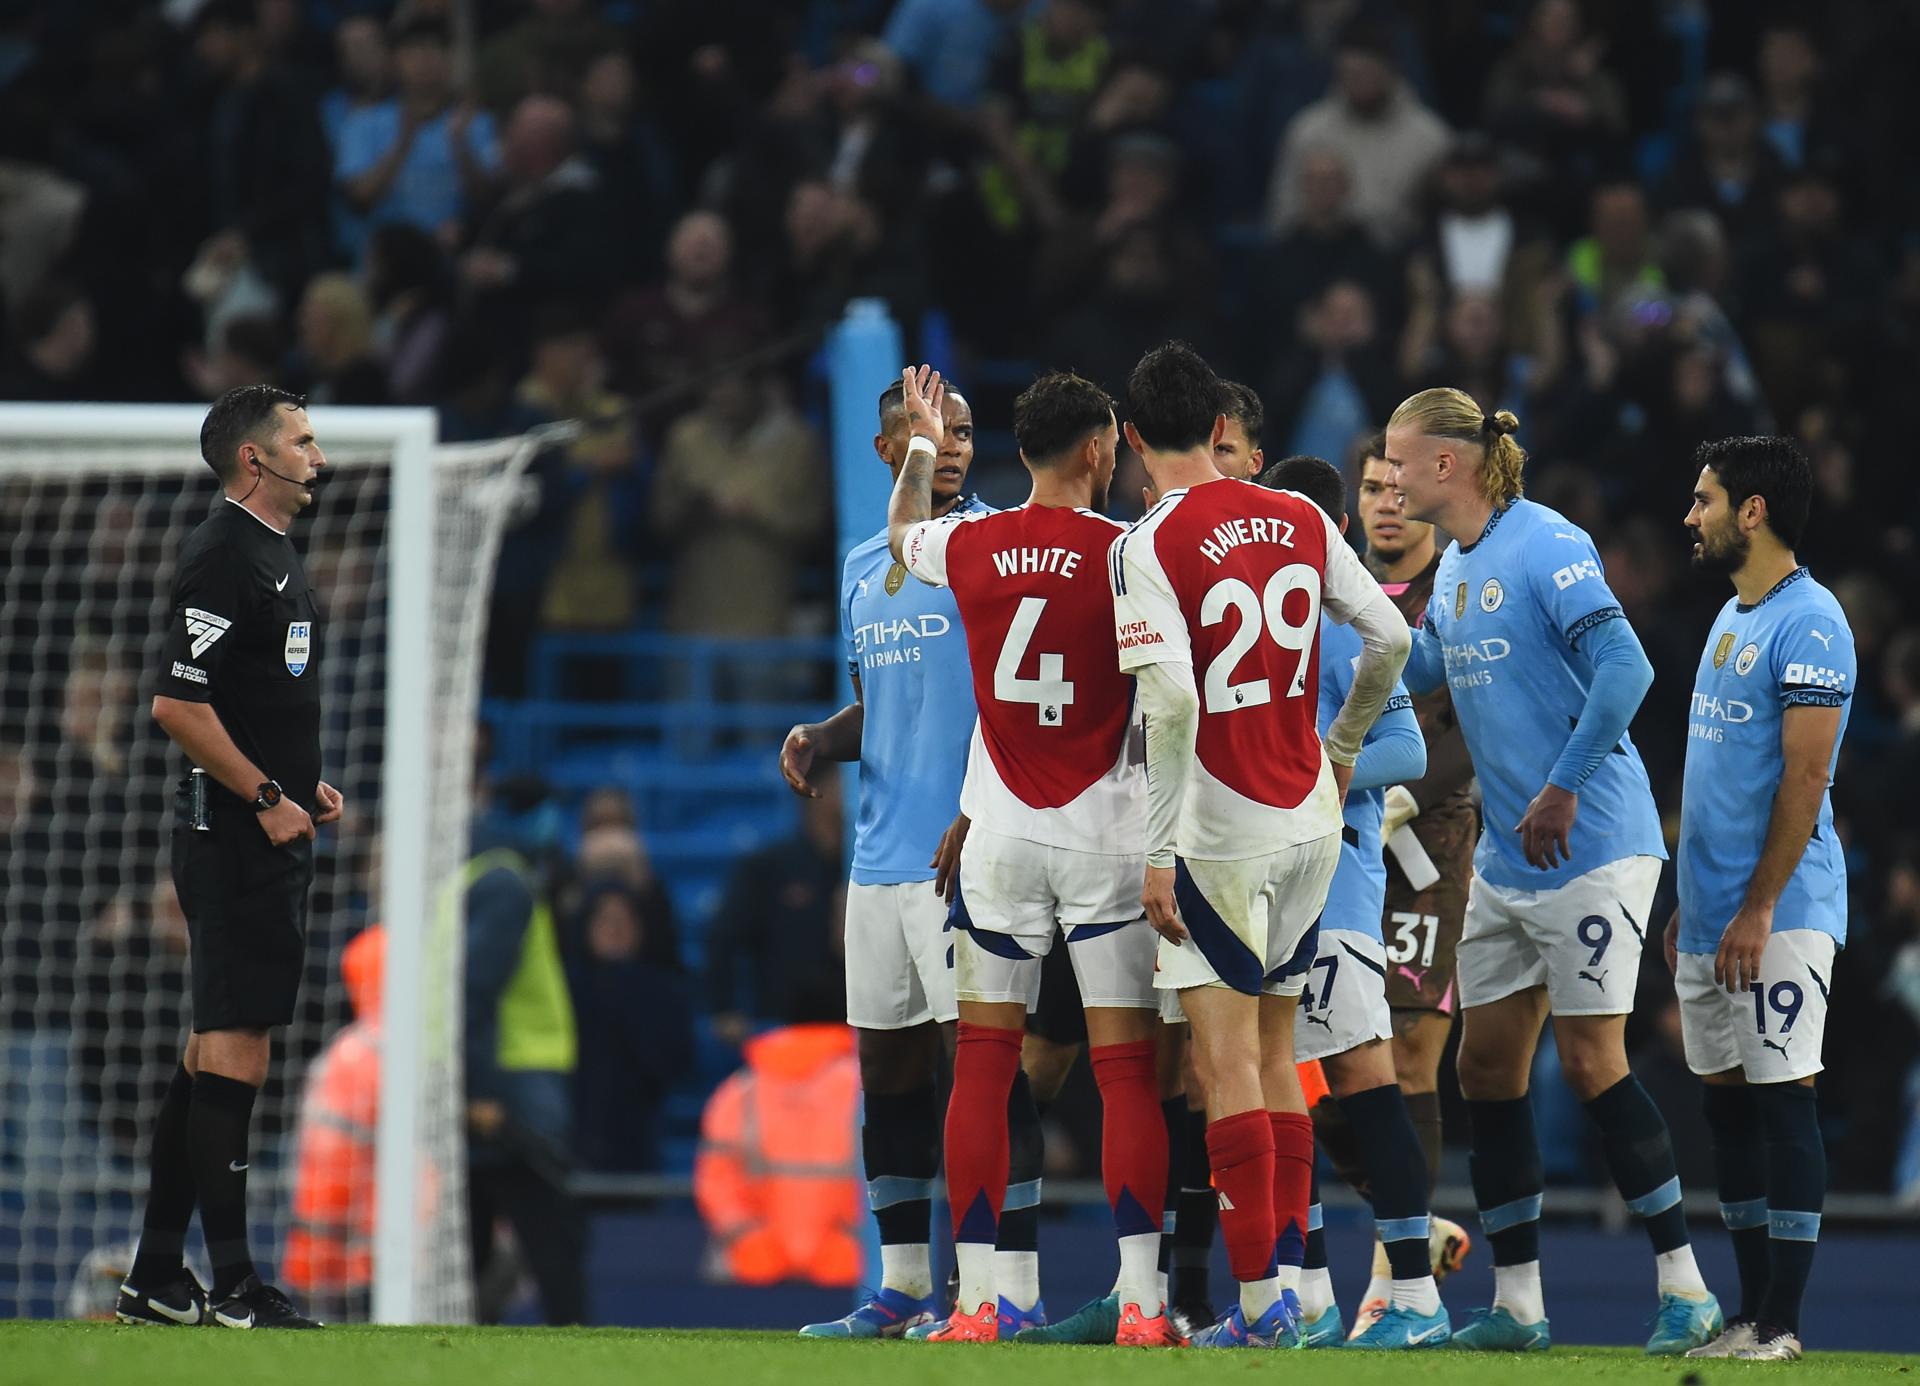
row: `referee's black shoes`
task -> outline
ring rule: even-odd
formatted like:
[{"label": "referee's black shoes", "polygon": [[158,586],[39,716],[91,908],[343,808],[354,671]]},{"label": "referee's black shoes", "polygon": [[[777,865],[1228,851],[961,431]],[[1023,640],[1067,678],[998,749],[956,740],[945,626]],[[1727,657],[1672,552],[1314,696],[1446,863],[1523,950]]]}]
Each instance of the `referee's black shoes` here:
[{"label": "referee's black shoes", "polygon": [[150,1292],[135,1288],[129,1280],[121,1285],[116,1305],[115,1317],[119,1322],[136,1325],[193,1326],[206,1322],[209,1316],[207,1292],[190,1270],[183,1268],[174,1279]]},{"label": "referee's black shoes", "polygon": [[302,1315],[278,1288],[263,1283],[257,1275],[250,1275],[237,1285],[232,1294],[211,1308],[210,1320],[221,1327],[248,1329],[319,1329],[325,1326],[319,1321]]}]

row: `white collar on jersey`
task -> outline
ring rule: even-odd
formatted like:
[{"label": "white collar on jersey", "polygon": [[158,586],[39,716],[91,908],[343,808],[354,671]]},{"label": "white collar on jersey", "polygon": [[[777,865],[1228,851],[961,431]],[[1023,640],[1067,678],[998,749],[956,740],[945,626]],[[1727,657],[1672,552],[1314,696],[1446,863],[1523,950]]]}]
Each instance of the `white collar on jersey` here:
[{"label": "white collar on jersey", "polygon": [[235,506],[277,535],[285,536],[287,531],[276,529],[242,504],[230,497],[222,496],[227,503]]}]

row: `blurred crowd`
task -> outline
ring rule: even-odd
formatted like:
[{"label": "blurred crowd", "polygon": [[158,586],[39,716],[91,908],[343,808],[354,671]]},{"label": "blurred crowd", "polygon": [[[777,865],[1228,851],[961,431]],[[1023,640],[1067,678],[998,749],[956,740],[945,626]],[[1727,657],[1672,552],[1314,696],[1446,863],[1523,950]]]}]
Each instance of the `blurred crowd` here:
[{"label": "blurred crowd", "polygon": [[[831,599],[830,484],[823,444],[822,334],[852,297],[878,297],[971,396],[982,427],[977,477],[989,501],[1020,498],[1005,432],[1010,396],[1032,366],[1074,367],[1118,393],[1126,369],[1146,346],[1186,337],[1265,401],[1267,450],[1348,460],[1402,396],[1430,384],[1466,388],[1520,418],[1529,493],[1587,527],[1657,669],[1635,732],[1663,807],[1675,817],[1691,673],[1724,586],[1689,572],[1682,527],[1698,442],[1758,431],[1800,440],[1819,487],[1804,557],[1847,607],[1862,660],[1834,801],[1853,864],[1851,936],[1822,1087],[1838,1187],[1920,1192],[1920,833],[1905,808],[1920,772],[1920,617],[1914,516],[1876,492],[1904,443],[1904,391],[1920,366],[1920,184],[1901,173],[1903,130],[1920,127],[1920,6],[1835,0],[1817,10],[1747,0],[125,0],[0,14],[0,399],[203,399],[262,377],[322,402],[430,404],[447,438],[493,437],[564,417],[597,426],[537,463],[540,503],[507,539],[487,663],[490,691],[524,689],[527,638],[541,631],[658,628],[675,634],[787,634]],[[840,842],[824,816],[741,867],[703,947],[707,1032],[731,1043],[765,1022],[811,1017],[831,985]],[[571,867],[563,936],[580,1013],[583,1084],[645,1082],[620,1121],[639,1121],[661,1080],[635,1072],[631,985],[685,1003],[665,895],[649,893],[641,831],[614,821],[571,835],[626,864]],[[1635,1043],[1690,1111],[1662,967],[1650,955]],[[579,1130],[580,1154],[651,1149],[644,1132]],[[7,748],[0,744],[0,823],[9,810]]]}]

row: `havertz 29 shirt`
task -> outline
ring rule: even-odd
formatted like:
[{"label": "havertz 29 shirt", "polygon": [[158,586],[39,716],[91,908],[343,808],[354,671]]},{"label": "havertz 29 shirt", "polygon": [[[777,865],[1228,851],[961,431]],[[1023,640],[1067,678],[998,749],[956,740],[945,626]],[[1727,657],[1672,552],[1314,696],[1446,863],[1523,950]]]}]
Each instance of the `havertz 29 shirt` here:
[{"label": "havertz 29 shirt", "polygon": [[231,500],[225,500],[191,533],[181,550],[172,588],[169,623],[160,658],[155,691],[162,696],[211,705],[238,748],[303,809],[314,810],[320,772],[320,694],[318,669],[322,645],[318,608],[299,555],[289,538]]}]

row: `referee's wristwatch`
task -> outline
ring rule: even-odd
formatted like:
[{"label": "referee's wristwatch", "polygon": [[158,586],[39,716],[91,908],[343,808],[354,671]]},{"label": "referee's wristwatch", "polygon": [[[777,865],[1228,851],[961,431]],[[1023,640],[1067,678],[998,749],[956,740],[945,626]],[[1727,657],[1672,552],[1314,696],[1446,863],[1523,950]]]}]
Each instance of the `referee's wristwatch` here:
[{"label": "referee's wristwatch", "polygon": [[256,813],[264,813],[278,806],[282,799],[282,789],[277,781],[269,780],[258,785],[253,805]]}]

